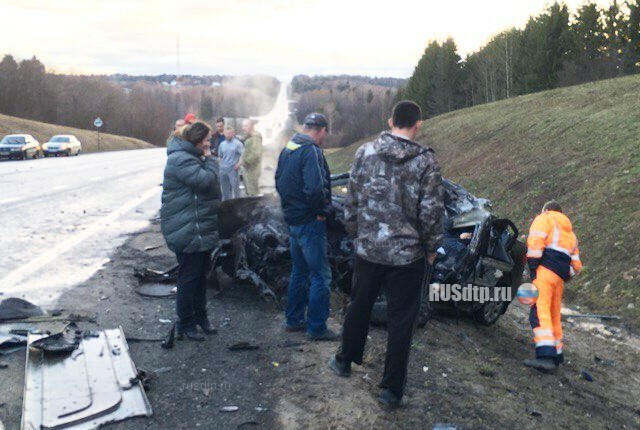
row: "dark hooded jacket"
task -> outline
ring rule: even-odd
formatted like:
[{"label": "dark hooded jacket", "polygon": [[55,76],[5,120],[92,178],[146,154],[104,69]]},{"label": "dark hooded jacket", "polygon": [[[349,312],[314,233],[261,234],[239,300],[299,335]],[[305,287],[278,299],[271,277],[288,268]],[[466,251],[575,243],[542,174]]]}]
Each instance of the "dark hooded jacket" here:
[{"label": "dark hooded jacket", "polygon": [[328,217],[332,215],[331,198],[331,186],[330,171],[322,150],[307,134],[296,134],[287,144],[280,154],[275,176],[277,190],[280,196],[285,220],[289,225],[299,225],[308,223],[316,219],[318,215]]},{"label": "dark hooded jacket", "polygon": [[190,143],[179,138],[175,137],[168,142],[168,157],[164,175],[161,212],[161,229],[170,250],[177,253],[192,253],[213,250],[217,245],[218,239],[217,216],[221,198],[217,162],[211,157],[203,157],[202,151]]},{"label": "dark hooded jacket", "polygon": [[405,138],[383,131],[375,141],[364,144],[358,149],[352,166],[345,205],[345,223],[347,230],[354,239],[357,254],[364,259],[374,263],[397,266],[406,265],[425,257],[425,253],[435,253],[443,239],[444,195],[440,168],[433,151]]}]

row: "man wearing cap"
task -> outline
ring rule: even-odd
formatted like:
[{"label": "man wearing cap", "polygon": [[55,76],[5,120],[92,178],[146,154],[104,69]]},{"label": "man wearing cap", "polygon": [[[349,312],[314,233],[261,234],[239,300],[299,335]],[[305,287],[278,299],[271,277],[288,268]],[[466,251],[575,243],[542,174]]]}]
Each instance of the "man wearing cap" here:
[{"label": "man wearing cap", "polygon": [[322,150],[320,146],[327,135],[327,121],[324,115],[317,113],[311,113],[305,118],[302,133],[296,134],[287,144],[280,154],[275,177],[277,190],[280,196],[285,220],[289,227],[292,267],[288,291],[285,330],[291,332],[306,332],[309,340],[318,341],[334,341],[339,339],[339,335],[327,327],[326,322],[329,316],[331,272],[327,252],[326,219],[332,215],[330,177],[330,172]]}]

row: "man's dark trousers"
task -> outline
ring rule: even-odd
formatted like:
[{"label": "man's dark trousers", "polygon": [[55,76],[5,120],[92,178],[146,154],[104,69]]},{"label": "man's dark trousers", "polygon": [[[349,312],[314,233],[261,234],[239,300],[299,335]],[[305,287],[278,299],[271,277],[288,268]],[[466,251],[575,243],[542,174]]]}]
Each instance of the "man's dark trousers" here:
[{"label": "man's dark trousers", "polygon": [[191,253],[178,253],[176,254],[179,265],[177,284],[176,309],[178,318],[177,329],[181,333],[195,328],[196,324],[204,324],[208,321],[206,307],[206,295],[207,275],[212,268],[211,251]]},{"label": "man's dark trousers", "polygon": [[337,356],[338,361],[362,364],[365,343],[367,338],[372,308],[382,288],[386,296],[388,319],[387,326],[388,338],[384,373],[380,387],[388,389],[398,397],[402,397],[406,379],[409,353],[416,319],[419,313],[422,288],[425,274],[426,262],[424,258],[404,266],[393,266],[373,263],[356,256],[352,285],[351,300],[344,323],[341,348]]}]

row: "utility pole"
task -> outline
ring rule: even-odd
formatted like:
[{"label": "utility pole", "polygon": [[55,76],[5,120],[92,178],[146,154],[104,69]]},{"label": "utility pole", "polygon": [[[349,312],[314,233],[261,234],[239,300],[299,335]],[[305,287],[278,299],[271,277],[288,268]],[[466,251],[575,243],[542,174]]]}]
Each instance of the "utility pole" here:
[{"label": "utility pole", "polygon": [[179,34],[177,37],[176,44],[177,52],[176,50],[177,58],[177,69],[176,82],[179,82],[180,74],[181,76],[180,65],[180,45]]}]

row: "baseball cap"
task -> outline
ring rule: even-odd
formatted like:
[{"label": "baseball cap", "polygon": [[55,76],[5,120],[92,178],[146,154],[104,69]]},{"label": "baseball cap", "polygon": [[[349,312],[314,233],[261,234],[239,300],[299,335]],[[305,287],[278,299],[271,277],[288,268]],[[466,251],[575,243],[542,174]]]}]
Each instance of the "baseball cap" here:
[{"label": "baseball cap", "polygon": [[196,120],[196,118],[195,114],[191,113],[187,113],[184,119],[185,123],[190,124]]},{"label": "baseball cap", "polygon": [[306,116],[303,123],[304,125],[309,126],[328,127],[328,123],[327,119],[323,114],[319,113],[311,113]]}]

